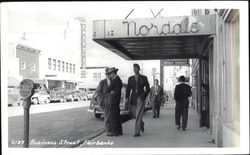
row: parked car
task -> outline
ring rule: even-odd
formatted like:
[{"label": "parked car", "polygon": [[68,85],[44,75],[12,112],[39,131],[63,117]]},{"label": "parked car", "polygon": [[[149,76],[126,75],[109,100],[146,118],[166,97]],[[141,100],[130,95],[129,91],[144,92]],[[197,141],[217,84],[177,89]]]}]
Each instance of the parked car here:
[{"label": "parked car", "polygon": [[76,100],[77,101],[88,100],[88,96],[86,91],[84,90],[76,90],[78,91],[74,91],[73,96],[74,102]]},{"label": "parked car", "polygon": [[87,91],[87,95],[88,99],[92,99],[93,96],[96,90],[96,88],[88,88]]},{"label": "parked car", "polygon": [[43,102],[46,104],[50,103],[51,99],[50,101],[50,94],[45,90],[35,90],[35,92],[33,96],[31,98],[31,103],[36,104],[41,104]]},{"label": "parked car", "polygon": [[[95,92],[92,97],[90,103],[89,109],[88,110],[89,112],[93,112],[93,113],[96,118],[100,118],[104,113],[104,109],[98,104],[97,100],[97,96],[96,92]],[[120,107],[121,111],[120,110],[120,115],[125,116],[123,115],[130,116],[132,115],[132,111],[130,107],[130,105],[125,103],[126,86],[126,84],[123,84],[122,90],[121,93]]]},{"label": "parked car", "polygon": [[50,97],[51,101],[56,101],[63,102],[70,101],[74,101],[74,92],[73,90],[69,90],[65,88],[56,88],[50,91]]},{"label": "parked car", "polygon": [[22,105],[23,101],[22,97],[19,93],[19,89],[18,88],[14,88],[14,87],[12,88],[8,88],[8,106],[18,105]]}]

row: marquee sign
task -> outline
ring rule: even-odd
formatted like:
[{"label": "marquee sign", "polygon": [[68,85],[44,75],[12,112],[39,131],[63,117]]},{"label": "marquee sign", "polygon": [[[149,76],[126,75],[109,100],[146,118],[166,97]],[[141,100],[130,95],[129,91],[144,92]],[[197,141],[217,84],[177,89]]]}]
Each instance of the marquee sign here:
[{"label": "marquee sign", "polygon": [[215,15],[205,15],[201,16],[185,16],[175,17],[153,18],[136,19],[108,20],[100,20],[94,21],[93,26],[93,39],[116,38],[144,37],[153,37],[172,36],[195,35],[202,35],[215,34]]}]

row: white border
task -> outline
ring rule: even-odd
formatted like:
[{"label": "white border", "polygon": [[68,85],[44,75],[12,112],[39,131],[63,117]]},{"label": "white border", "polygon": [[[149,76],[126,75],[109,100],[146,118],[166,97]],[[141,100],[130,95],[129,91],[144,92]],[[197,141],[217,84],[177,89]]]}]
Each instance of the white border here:
[{"label": "white border", "polygon": [[[74,150],[70,149],[31,149],[33,148],[25,149],[18,149],[8,148],[8,128],[7,107],[2,106],[2,110],[1,112],[2,116],[2,124],[3,126],[2,131],[3,139],[2,143],[3,153],[10,155],[19,153],[20,154],[37,154],[39,151],[39,154],[80,154],[148,154],[232,154],[249,153],[249,67],[249,46],[248,42],[249,40],[248,31],[249,27],[248,22],[248,1],[219,1],[211,1],[203,2],[191,1],[189,2],[166,2],[168,8],[175,7],[179,9],[186,8],[195,8],[231,8],[240,9],[240,82],[241,117],[241,146],[238,148],[118,148],[120,149],[114,148],[111,149],[101,148],[94,149],[90,148],[80,148],[82,149],[75,148]],[[10,8],[14,8],[23,5],[35,4],[35,7],[43,7],[47,5],[44,3],[32,3],[1,3],[1,71],[1,100],[2,105],[7,101],[7,91],[3,88],[7,88],[7,69],[5,65],[6,64],[7,52],[6,54],[7,48],[4,39],[7,33],[7,10]],[[133,2],[144,4],[149,2]],[[156,3],[163,3],[161,2],[153,2]],[[66,4],[64,1],[63,3],[60,4]],[[133,3],[132,1],[127,3]],[[123,3],[121,2],[115,2],[118,3]]]}]

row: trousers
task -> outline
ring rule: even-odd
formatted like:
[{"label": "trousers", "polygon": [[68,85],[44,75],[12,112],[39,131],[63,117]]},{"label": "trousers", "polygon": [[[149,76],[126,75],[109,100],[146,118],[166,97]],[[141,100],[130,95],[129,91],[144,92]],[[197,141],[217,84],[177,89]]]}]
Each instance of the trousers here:
[{"label": "trousers", "polygon": [[145,106],[145,101],[142,101],[140,97],[137,98],[136,114],[135,129],[135,134],[140,134],[141,129],[144,128],[144,123],[142,119],[143,117]]},{"label": "trousers", "polygon": [[[176,100],[175,115],[175,124],[179,126],[182,125],[182,128],[186,128],[187,124],[188,116],[188,111],[189,103],[188,99],[184,99],[182,100]],[[180,120],[182,116],[182,122],[181,124]]]},{"label": "trousers", "polygon": [[155,117],[159,117],[160,113],[160,109],[161,103],[158,95],[157,97],[156,95],[155,100],[153,107],[153,116]]},{"label": "trousers", "polygon": [[105,130],[107,133],[111,133],[111,108],[109,104],[106,104],[104,110],[104,118]]}]

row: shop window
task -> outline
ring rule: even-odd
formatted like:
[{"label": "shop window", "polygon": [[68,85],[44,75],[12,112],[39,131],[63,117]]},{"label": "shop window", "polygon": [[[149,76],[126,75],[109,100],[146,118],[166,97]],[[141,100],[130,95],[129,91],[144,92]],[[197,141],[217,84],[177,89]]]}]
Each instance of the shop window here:
[{"label": "shop window", "polygon": [[93,77],[94,81],[97,81],[97,73],[93,73]]}]

